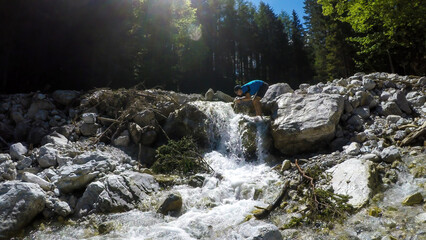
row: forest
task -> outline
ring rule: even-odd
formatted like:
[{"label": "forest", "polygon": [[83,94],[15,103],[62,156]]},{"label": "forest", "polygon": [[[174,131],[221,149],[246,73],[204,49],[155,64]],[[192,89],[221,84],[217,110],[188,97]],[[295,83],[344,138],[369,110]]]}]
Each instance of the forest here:
[{"label": "forest", "polygon": [[351,76],[356,72],[390,72],[405,75],[426,75],[426,5],[423,0],[304,0],[305,17],[301,18],[296,12],[276,14],[266,1],[256,6],[245,0],[29,0],[3,1],[0,10],[0,93],[10,93],[34,91],[38,90],[48,92],[58,89],[69,89],[84,90],[102,87],[118,88],[123,87],[156,88],[186,92],[202,92],[210,88],[230,93],[236,83],[244,83],[254,79],[261,79],[269,83],[286,82],[295,87],[304,82],[310,83]]}]

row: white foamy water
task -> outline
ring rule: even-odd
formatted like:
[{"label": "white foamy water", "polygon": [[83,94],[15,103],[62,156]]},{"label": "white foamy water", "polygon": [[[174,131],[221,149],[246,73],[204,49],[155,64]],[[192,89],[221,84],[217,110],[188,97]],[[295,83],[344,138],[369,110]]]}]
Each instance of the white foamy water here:
[{"label": "white foamy water", "polygon": [[[205,159],[215,171],[215,176],[205,175],[206,179],[202,188],[195,188],[185,185],[175,186],[169,192],[179,192],[183,199],[183,213],[178,217],[165,216],[155,213],[156,208],[146,212],[136,210],[118,214],[112,214],[105,216],[97,216],[105,221],[112,221],[117,226],[116,230],[105,235],[97,236],[91,231],[82,226],[68,226],[53,230],[53,228],[37,232],[31,237],[38,239],[48,238],[73,239],[170,239],[229,239],[230,235],[234,239],[245,239],[238,231],[238,227],[256,206],[266,207],[279,191],[279,178],[263,160],[269,155],[263,141],[268,130],[266,121],[234,113],[231,104],[218,102],[194,102],[193,104],[205,113],[209,118],[210,140],[212,144],[212,151],[205,154]],[[245,161],[241,136],[241,120],[256,125],[257,160],[250,162]],[[165,196],[168,192],[164,191]]]}]

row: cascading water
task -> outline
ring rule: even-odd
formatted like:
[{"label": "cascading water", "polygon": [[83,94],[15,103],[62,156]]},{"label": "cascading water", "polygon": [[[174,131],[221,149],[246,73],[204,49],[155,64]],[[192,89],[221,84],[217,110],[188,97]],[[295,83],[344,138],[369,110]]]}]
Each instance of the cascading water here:
[{"label": "cascading water", "polygon": [[[90,230],[82,226],[62,226],[56,229],[51,228],[43,231],[38,231],[31,237],[37,239],[48,238],[73,239],[77,238],[102,239],[201,239],[244,239],[237,229],[244,220],[256,206],[265,207],[276,195],[280,189],[278,185],[280,180],[277,174],[265,163],[265,159],[268,155],[264,140],[268,129],[266,121],[234,113],[231,104],[218,102],[194,102],[193,104],[209,117],[210,141],[214,147],[212,151],[205,154],[204,158],[215,171],[215,177],[207,174],[202,188],[195,188],[185,185],[174,186],[171,190],[158,193],[165,197],[169,192],[179,192],[183,199],[183,207],[182,214],[178,217],[164,216],[155,212],[155,206],[148,211],[135,210],[128,212],[103,216],[98,215],[93,217],[100,218],[104,221],[111,221],[117,226],[113,232],[100,236],[93,236]],[[256,160],[248,163],[245,157],[243,140],[241,135],[244,131],[242,123],[247,123],[255,127],[256,140],[254,142],[256,146]],[[151,202],[157,201],[148,198],[147,205]]]}]

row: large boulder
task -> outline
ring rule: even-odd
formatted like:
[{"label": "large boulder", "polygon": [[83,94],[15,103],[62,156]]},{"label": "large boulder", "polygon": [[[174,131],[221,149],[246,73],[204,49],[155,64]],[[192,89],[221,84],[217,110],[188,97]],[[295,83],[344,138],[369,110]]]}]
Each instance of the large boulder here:
[{"label": "large boulder", "polygon": [[328,144],[335,136],[335,131],[344,107],[344,99],[338,95],[323,94],[301,95],[288,93],[279,97],[276,101],[273,117],[272,128],[272,134],[274,141],[274,146],[284,154],[294,154],[314,151]]},{"label": "large boulder", "polygon": [[195,106],[191,104],[185,104],[182,108],[170,114],[164,127],[164,129],[169,137],[179,139],[185,136],[190,135],[195,138],[199,144],[203,145],[207,145],[209,142],[209,128],[207,123],[208,119],[207,115]]},{"label": "large boulder", "polygon": [[21,143],[16,143],[11,145],[9,150],[11,158],[17,160],[22,160],[25,156],[25,155],[28,151],[27,147],[26,147]]},{"label": "large boulder", "polygon": [[133,208],[150,193],[153,192],[158,191],[159,187],[158,183],[154,179],[154,177],[148,174],[127,171],[119,175],[108,175],[100,180],[89,184],[83,195],[78,202],[76,208],[76,214],[79,216],[85,215],[94,212],[101,212],[106,213],[127,211]]},{"label": "large boulder", "polygon": [[270,86],[265,94],[265,95],[261,100],[261,102],[266,112],[269,112],[273,106],[274,100],[279,96],[286,93],[293,93],[294,91],[290,86],[289,84],[285,83],[278,83]]},{"label": "large boulder", "polygon": [[11,181],[0,184],[0,239],[5,239],[17,233],[22,228],[32,221],[35,216],[41,212],[42,212],[45,207],[46,198],[44,192],[37,184],[29,183],[25,183],[17,181]]},{"label": "large boulder", "polygon": [[377,174],[374,165],[371,161],[364,161],[356,158],[352,158],[347,160],[341,163],[326,171],[331,174],[332,178],[330,183],[333,188],[335,194],[347,195],[351,197],[348,203],[352,205],[357,208],[359,208],[366,204],[375,192],[374,188],[378,186]]}]

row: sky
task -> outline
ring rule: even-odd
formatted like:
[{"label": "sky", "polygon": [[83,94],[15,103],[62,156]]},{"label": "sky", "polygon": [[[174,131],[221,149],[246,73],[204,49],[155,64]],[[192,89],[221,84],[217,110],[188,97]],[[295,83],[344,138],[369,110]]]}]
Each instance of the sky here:
[{"label": "sky", "polygon": [[[284,11],[291,15],[291,14],[293,10],[294,9],[298,15],[301,22],[303,22],[304,10],[303,8],[304,4],[303,5],[304,0],[263,0],[263,2],[269,4],[274,10],[276,14],[280,14],[283,10]],[[262,0],[248,0],[258,6],[259,4]]]}]

